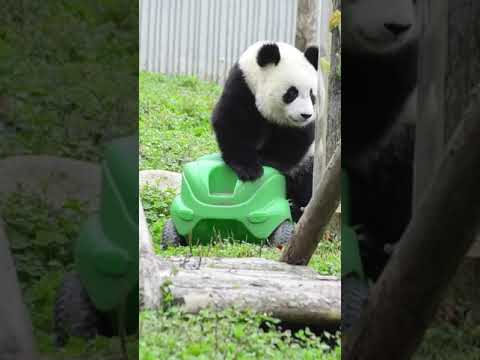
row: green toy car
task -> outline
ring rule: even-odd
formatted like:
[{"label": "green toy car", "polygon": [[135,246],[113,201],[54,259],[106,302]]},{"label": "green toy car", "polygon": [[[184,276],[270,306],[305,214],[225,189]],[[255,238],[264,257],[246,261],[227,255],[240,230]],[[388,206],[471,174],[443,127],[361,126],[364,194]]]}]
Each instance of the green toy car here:
[{"label": "green toy car", "polygon": [[358,319],[368,298],[369,289],[368,284],[368,280],[364,273],[360,252],[357,234],[350,221],[349,190],[348,175],[344,172],[342,172],[341,186],[342,190],[342,202],[341,249],[342,273],[341,283],[342,289],[342,331],[347,332]]},{"label": "green toy car", "polygon": [[207,244],[213,239],[219,237],[232,239],[261,244],[266,240],[271,245],[279,247],[284,246],[293,235],[294,227],[292,220],[289,203],[286,197],[286,184],[284,176],[276,170],[270,167],[264,167],[264,175],[259,179],[253,182],[241,182],[232,169],[223,162],[220,154],[211,154],[184,165],[181,192],[174,200],[171,206],[171,218],[165,223],[162,239],[163,247],[193,244]]},{"label": "green toy car", "polygon": [[54,312],[54,324],[57,346],[64,346],[70,335],[90,338],[98,334],[109,336],[121,334],[124,330],[128,334],[137,332],[138,326],[138,271],[139,267],[138,222],[138,143],[136,136],[116,140],[107,146],[102,166],[102,187],[100,209],[98,213],[92,215],[83,226],[74,246],[74,271],[66,275],[58,290]]}]

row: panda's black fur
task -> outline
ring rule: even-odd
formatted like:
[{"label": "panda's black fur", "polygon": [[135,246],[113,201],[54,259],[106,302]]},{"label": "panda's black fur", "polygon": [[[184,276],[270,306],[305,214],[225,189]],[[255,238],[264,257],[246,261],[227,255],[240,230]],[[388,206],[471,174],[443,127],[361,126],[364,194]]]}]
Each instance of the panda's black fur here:
[{"label": "panda's black fur", "polygon": [[397,243],[411,219],[415,122],[402,122],[400,115],[409,97],[415,89],[417,80],[417,42],[414,41],[397,52],[387,56],[373,55],[342,48],[342,166],[349,173],[352,223],[361,226],[359,231],[362,259],[367,276],[376,280],[384,268],[389,257],[384,245]]},{"label": "panda's black fur", "polygon": [[[282,126],[267,120],[257,109],[255,97],[246,82],[244,74],[237,62],[232,68],[224,85],[223,91],[214,109],[212,117],[212,124],[223,159],[237,174],[242,181],[252,181],[260,177],[263,173],[263,166],[271,166],[282,172],[286,176],[287,188],[287,196],[291,202],[292,217],[296,222],[302,214],[301,208],[306,206],[311,198],[312,192],[313,158],[306,155],[314,140],[314,121],[303,127]],[[281,61],[274,43],[271,47],[267,44],[258,55],[257,60],[260,64],[275,63]],[[317,69],[318,52],[311,48],[306,55],[309,62]]]}]

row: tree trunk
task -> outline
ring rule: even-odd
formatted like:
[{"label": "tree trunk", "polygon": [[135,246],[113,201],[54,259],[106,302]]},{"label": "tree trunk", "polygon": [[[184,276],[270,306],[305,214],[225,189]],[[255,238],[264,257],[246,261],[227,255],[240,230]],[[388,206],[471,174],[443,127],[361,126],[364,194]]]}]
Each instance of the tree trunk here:
[{"label": "tree trunk", "polygon": [[[341,149],[340,126],[341,102],[340,53],[340,42],[341,38],[339,27],[332,30],[331,57],[331,64],[327,89],[328,90],[326,115],[318,118],[316,124],[315,145],[316,149],[314,163],[313,186],[314,192],[311,200],[297,226],[294,237],[283,253],[281,260],[289,264],[306,265],[315,251],[332,216],[339,206],[340,198]],[[340,9],[341,0],[334,0],[333,11]],[[324,164],[328,161],[327,170]]]},{"label": "tree trunk", "polygon": [[187,313],[197,313],[201,310],[210,307],[219,310],[231,307],[242,309],[249,309],[261,313],[267,313],[288,323],[331,328],[338,326],[340,319],[340,304],[341,298],[340,281],[333,277],[321,276],[312,269],[307,267],[291,266],[283,263],[257,258],[220,258],[178,257],[164,258],[143,252],[141,256],[140,283],[140,299],[141,309],[157,309],[162,306],[162,302],[166,293],[172,294],[174,304],[179,304]]},{"label": "tree trunk", "polygon": [[[333,155],[337,146],[341,140],[341,33],[339,27],[335,27],[332,31],[331,51],[330,60],[330,70],[328,82],[328,106],[327,127],[325,156],[327,163]],[[333,0],[333,12],[341,9],[341,0]]]},{"label": "tree trunk", "polygon": [[411,213],[415,214],[416,208],[429,184],[436,169],[443,155],[445,144],[444,126],[445,122],[445,101],[444,97],[447,50],[446,32],[447,28],[447,1],[436,1],[434,5],[428,0],[418,4],[419,10],[418,20],[422,27],[422,32],[419,43],[419,66],[418,70],[419,76],[417,102],[417,113],[415,151],[413,208]]},{"label": "tree trunk", "polygon": [[321,182],[316,188],[310,201],[298,223],[296,229],[294,236],[289,243],[282,256],[281,261],[294,265],[306,265],[315,251],[326,227],[339,204],[340,196],[341,154],[341,147],[339,144],[325,172],[325,174]]},{"label": "tree trunk", "polygon": [[345,359],[408,359],[413,354],[436,310],[449,283],[472,243],[480,221],[480,149],[477,142],[480,137],[480,91],[472,95],[470,105],[449,144],[435,174],[435,181],[431,182],[418,206],[415,214],[385,270],[371,292],[371,296],[361,319],[354,328],[344,347]]},{"label": "tree trunk", "polygon": [[[480,15],[480,2],[473,0],[449,1],[430,1],[422,1],[421,22],[424,23],[422,40],[420,46],[420,57],[419,112],[417,127],[415,182],[415,194],[414,209],[433,177],[435,169],[442,157],[445,145],[457,127],[470,100],[470,94],[475,84],[480,84],[480,68],[477,61],[480,56],[480,44],[472,34],[478,33],[478,19]],[[471,282],[464,279],[480,278],[480,234],[477,234],[476,241],[468,252],[467,257],[457,272],[446,300],[446,305],[459,303],[458,294],[462,294],[463,299],[472,304],[472,313],[480,313],[480,293],[471,288]],[[475,316],[477,320],[480,324],[480,316]]]},{"label": "tree trunk", "polygon": [[296,24],[295,47],[303,51],[309,46],[313,45],[317,45],[317,24],[318,0],[297,0],[297,20]]},{"label": "tree trunk", "polygon": [[[315,188],[323,176],[326,164],[329,162],[337,146],[341,139],[341,86],[340,69],[341,35],[338,27],[331,31],[330,72],[328,73],[323,73],[323,79],[326,90],[327,98],[325,102],[326,106],[323,112],[319,109],[318,113],[322,115],[317,118],[315,138],[315,146],[316,154],[314,168],[313,188]],[[328,11],[328,15],[321,14],[322,18],[329,18],[332,14],[332,7],[323,2],[322,5],[323,11]],[[338,10],[340,6],[340,1],[334,1],[333,11]],[[322,46],[328,43],[327,39],[322,39]],[[319,71],[323,70],[319,64]],[[322,95],[318,93],[318,99]],[[320,77],[319,81],[323,80]],[[320,102],[317,105],[319,108]]]},{"label": "tree trunk", "polygon": [[0,306],[0,318],[2,324],[0,328],[0,359],[10,360],[33,360],[38,358],[34,342],[32,326],[26,310],[18,283],[14,263],[9,250],[9,244],[3,226],[2,220],[0,219],[0,276],[2,287],[2,302]]}]

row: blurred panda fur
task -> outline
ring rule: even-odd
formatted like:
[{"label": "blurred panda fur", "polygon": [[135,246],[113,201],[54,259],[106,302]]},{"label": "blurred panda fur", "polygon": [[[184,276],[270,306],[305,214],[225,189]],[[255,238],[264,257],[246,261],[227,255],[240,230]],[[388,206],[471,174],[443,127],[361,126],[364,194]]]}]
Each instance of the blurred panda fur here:
[{"label": "blurred panda fur", "polygon": [[362,260],[367,276],[375,280],[382,272],[396,243],[400,239],[410,220],[412,212],[413,174],[413,163],[415,136],[418,28],[416,24],[416,2],[412,0],[367,0],[361,1],[345,0],[342,6],[342,166],[349,174],[352,225],[361,225],[358,231]]}]

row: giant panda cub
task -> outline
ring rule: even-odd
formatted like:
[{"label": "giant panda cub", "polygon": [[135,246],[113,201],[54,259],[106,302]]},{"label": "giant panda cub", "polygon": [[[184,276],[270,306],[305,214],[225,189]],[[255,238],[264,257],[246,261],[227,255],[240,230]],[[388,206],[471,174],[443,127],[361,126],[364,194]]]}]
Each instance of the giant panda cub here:
[{"label": "giant panda cub", "polygon": [[417,45],[418,31],[416,23],[416,0],[345,0],[342,4],[342,167],[347,170],[350,179],[351,213],[353,225],[360,225],[360,233],[362,258],[367,275],[374,280],[380,275],[389,257],[389,248],[399,240],[410,220],[412,203],[413,163],[415,123],[415,90],[417,78]]},{"label": "giant panda cub", "polygon": [[287,184],[287,195],[292,203],[292,216],[296,222],[300,216],[302,208],[307,205],[312,193],[314,123],[317,116],[316,103],[320,102],[319,108],[323,110],[324,88],[320,89],[320,99],[317,99],[318,85],[323,86],[323,81],[318,81],[317,65],[318,61],[318,48],[310,47],[304,53],[287,43],[262,41],[251,45],[242,55],[230,71],[221,96],[215,107],[212,118],[212,124],[223,159],[233,170],[242,181],[254,181],[262,176],[264,165],[274,167],[286,176]]}]

